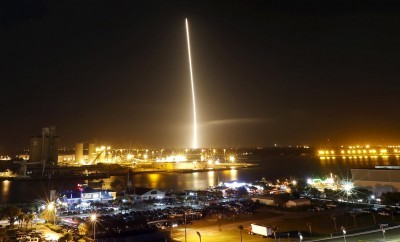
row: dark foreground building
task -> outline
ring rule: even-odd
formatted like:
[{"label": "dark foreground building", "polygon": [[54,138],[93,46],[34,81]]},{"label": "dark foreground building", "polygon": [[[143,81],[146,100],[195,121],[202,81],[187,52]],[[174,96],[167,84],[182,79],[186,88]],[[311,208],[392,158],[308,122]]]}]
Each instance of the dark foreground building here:
[{"label": "dark foreground building", "polygon": [[373,169],[351,169],[352,177],[353,183],[354,181],[354,186],[358,187],[362,187],[372,191],[376,195],[380,195],[385,192],[396,192],[400,191],[400,166],[378,166]]}]

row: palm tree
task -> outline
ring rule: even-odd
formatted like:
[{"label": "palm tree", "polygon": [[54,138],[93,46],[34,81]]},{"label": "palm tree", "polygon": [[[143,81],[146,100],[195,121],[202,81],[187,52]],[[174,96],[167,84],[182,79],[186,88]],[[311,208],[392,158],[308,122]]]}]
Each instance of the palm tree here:
[{"label": "palm tree", "polygon": [[25,219],[26,225],[26,229],[27,229],[29,222],[31,225],[32,228],[32,223],[34,218],[34,214],[30,213],[28,214],[26,214]]},{"label": "palm tree", "polygon": [[310,234],[312,237],[312,230],[311,223],[307,223],[308,229],[309,227]]},{"label": "palm tree", "polygon": [[84,223],[81,223],[78,227],[78,234],[81,235],[86,235],[88,232],[88,224]]},{"label": "palm tree", "polygon": [[242,236],[243,226],[242,225],[238,225],[237,227],[240,232],[240,241],[242,242]]},{"label": "palm tree", "polygon": [[391,216],[393,223],[394,221],[394,213],[393,208],[392,208],[388,206],[389,207],[386,207],[387,210],[390,214],[391,212]]},{"label": "palm tree", "polygon": [[354,224],[355,229],[357,227],[356,224],[356,214],[351,214],[352,218],[353,216]]},{"label": "palm tree", "polygon": [[22,229],[22,225],[25,219],[25,215],[24,213],[20,213],[17,217],[18,224],[18,228],[21,229]]}]

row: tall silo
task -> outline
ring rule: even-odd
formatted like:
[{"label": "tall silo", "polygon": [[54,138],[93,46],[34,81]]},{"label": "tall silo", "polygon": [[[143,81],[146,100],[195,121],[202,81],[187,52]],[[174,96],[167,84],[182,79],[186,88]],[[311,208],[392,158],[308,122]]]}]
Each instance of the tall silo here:
[{"label": "tall silo", "polygon": [[58,150],[59,138],[56,134],[54,126],[50,126],[42,129],[42,135],[35,136],[31,137],[30,152],[30,162],[41,162],[51,164],[57,164],[58,160]]},{"label": "tall silo", "polygon": [[83,159],[83,143],[77,143],[75,147],[75,162],[77,163],[81,163]]},{"label": "tall silo", "polygon": [[88,163],[90,163],[94,161],[96,154],[95,148],[95,144],[93,143],[89,143],[88,146]]}]

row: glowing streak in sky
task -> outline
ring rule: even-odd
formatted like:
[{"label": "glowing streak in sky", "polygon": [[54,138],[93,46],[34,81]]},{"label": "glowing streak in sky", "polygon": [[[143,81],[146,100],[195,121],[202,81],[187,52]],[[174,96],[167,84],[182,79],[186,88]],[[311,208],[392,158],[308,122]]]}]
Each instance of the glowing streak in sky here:
[{"label": "glowing streak in sky", "polygon": [[193,143],[192,148],[198,148],[197,139],[197,129],[196,110],[195,99],[194,84],[192,67],[190,45],[189,34],[189,30],[188,19],[186,17],[186,29],[187,37],[188,51],[189,63],[190,71],[191,85],[192,93],[193,111],[193,135]]}]

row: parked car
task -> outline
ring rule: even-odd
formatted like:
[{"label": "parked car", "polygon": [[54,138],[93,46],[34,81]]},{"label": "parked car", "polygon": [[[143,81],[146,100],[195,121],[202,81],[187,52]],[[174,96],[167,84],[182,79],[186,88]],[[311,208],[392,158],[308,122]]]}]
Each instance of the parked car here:
[{"label": "parked car", "polygon": [[386,211],[381,211],[377,213],[379,214],[377,215],[386,216],[390,216],[390,213]]}]

